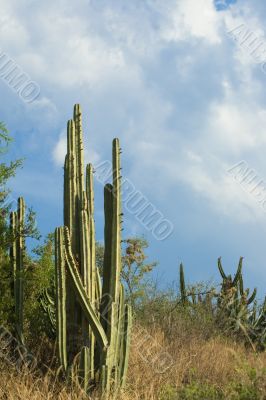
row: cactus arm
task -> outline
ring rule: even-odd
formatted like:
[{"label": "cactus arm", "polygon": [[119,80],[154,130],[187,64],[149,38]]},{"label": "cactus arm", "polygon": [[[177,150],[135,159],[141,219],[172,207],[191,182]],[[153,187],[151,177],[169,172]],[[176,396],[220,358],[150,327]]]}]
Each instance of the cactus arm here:
[{"label": "cactus arm", "polygon": [[237,271],[233,281],[233,286],[236,286],[239,281],[242,277],[242,271],[243,257],[240,257],[240,258]]},{"label": "cactus arm", "polygon": [[80,269],[82,281],[84,287],[90,300],[91,298],[91,278],[90,274],[91,270],[90,244],[90,230],[89,232],[90,227],[88,219],[88,209],[86,193],[84,191],[83,194],[82,208],[80,214],[80,222],[81,220],[80,229],[80,253],[81,257],[80,262]]},{"label": "cactus arm", "polygon": [[102,365],[101,367],[100,376],[100,380],[101,392],[103,399],[108,399],[109,395],[108,380],[109,374],[109,370],[108,365]]},{"label": "cactus arm", "polygon": [[24,267],[25,245],[25,240],[23,230],[24,230],[25,208],[24,200],[21,196],[18,200],[17,218],[19,235],[17,241],[17,271],[18,275],[16,279],[17,283],[17,297],[16,301],[17,313],[18,335],[22,344],[24,340],[23,337],[24,303],[24,275],[23,277],[24,271]]},{"label": "cactus arm", "polygon": [[110,310],[110,302],[113,300],[110,295],[111,265],[112,243],[112,231],[113,209],[113,187],[110,183],[104,186],[104,212],[105,216],[104,237],[104,244],[105,242],[104,251],[103,274],[103,281],[101,303],[100,311],[101,313],[101,322],[106,332],[107,332],[107,326],[111,323]]},{"label": "cactus arm", "polygon": [[254,301],[257,294],[257,290],[256,287],[253,291],[252,295],[251,295],[247,301],[248,306],[249,305]]},{"label": "cactus arm", "polygon": [[244,287],[243,278],[242,274],[240,274],[239,281],[239,287],[240,295],[243,296],[244,294]]},{"label": "cactus arm", "polygon": [[89,237],[90,245],[90,259],[91,269],[90,273],[91,293],[91,297],[92,304],[95,304],[96,296],[96,266],[95,233],[94,210],[94,201],[93,178],[93,169],[92,164],[88,164],[86,170],[86,191],[88,202],[88,214],[90,229],[90,239]]},{"label": "cactus arm", "polygon": [[11,212],[10,215],[10,231],[12,239],[12,243],[10,247],[10,253],[11,271],[12,279],[11,292],[14,297],[15,294],[15,288],[16,270],[16,266],[17,254],[16,249],[17,251],[16,241],[17,217],[17,213],[15,212]]},{"label": "cactus arm", "polygon": [[79,374],[79,378],[81,386],[85,392],[86,393],[88,392],[90,376],[90,351],[88,347],[84,345],[81,350],[80,355]]},{"label": "cactus arm", "polygon": [[106,355],[106,362],[109,366],[109,372],[110,372],[114,369],[112,368],[117,368],[116,358],[117,354],[116,349],[117,339],[119,334],[118,329],[119,307],[118,303],[113,302],[112,301],[110,309],[111,308],[110,312],[111,318],[110,317],[111,322],[107,327],[107,337],[109,342],[109,346],[108,351]]},{"label": "cactus arm", "polygon": [[64,210],[63,208],[64,216],[64,224],[70,228],[71,230],[70,214],[69,205],[70,207],[69,194],[69,178],[68,180],[69,174],[69,165],[68,156],[65,157],[64,170]]},{"label": "cactus arm", "polygon": [[[65,194],[64,199],[64,225],[68,227],[69,229],[71,241],[71,246],[75,259],[80,259],[80,241],[79,222],[80,214],[77,184],[77,159],[76,132],[74,120],[69,120],[67,124],[67,151],[64,174],[64,190]],[[75,296],[70,277],[66,274],[66,289],[67,293],[66,297],[67,317],[67,325],[68,329],[67,340],[67,346],[69,363],[71,363],[76,354],[76,348],[75,344],[78,339],[78,330],[80,315],[80,311],[77,307]]]},{"label": "cactus arm", "polygon": [[[87,212],[88,216],[89,229],[90,269],[89,273],[90,283],[90,299],[92,306],[96,312],[98,317],[98,312],[97,307],[100,300],[99,293],[100,295],[100,290],[98,286],[99,285],[96,268],[96,264],[95,233],[94,210],[94,200],[93,177],[93,169],[92,164],[88,164],[86,168],[86,194],[88,202],[88,208]],[[95,338],[90,328],[89,334],[90,338],[90,359],[91,371],[90,375],[91,379],[94,379],[95,350]]]},{"label": "cactus arm", "polygon": [[65,180],[64,185],[66,193],[65,197],[64,206],[66,212],[64,221],[64,225],[68,227],[70,231],[71,235],[72,251],[73,249],[74,254],[77,254],[79,249],[78,232],[79,222],[79,216],[77,210],[77,202],[78,198],[77,191],[77,181],[76,177],[77,173],[77,162],[76,147],[76,138],[75,125],[73,120],[69,120],[67,126],[67,152],[65,169],[64,178]]},{"label": "cactus arm", "polygon": [[132,309],[130,305],[126,305],[125,308],[125,315],[124,336],[123,334],[124,347],[123,345],[124,350],[123,361],[121,367],[121,388],[125,387],[127,371],[128,367],[129,356],[130,346],[131,335],[132,325]]},{"label": "cactus arm", "polygon": [[94,310],[89,301],[87,294],[83,285],[73,257],[71,252],[69,234],[67,227],[64,228],[65,246],[65,251],[66,263],[69,274],[72,280],[73,287],[75,288],[75,292],[84,313],[87,319],[91,326],[93,332],[98,341],[98,342],[102,349],[105,349],[108,345],[108,341],[105,333]]},{"label": "cactus arm", "polygon": [[99,305],[100,300],[101,302],[102,294],[102,285],[100,273],[99,268],[96,267],[96,293],[97,305]]},{"label": "cactus arm", "polygon": [[226,280],[227,278],[227,277],[224,271],[222,266],[221,257],[219,257],[218,260],[218,268],[223,280]]},{"label": "cactus arm", "polygon": [[122,365],[125,357],[124,350],[124,336],[126,335],[125,328],[125,298],[124,287],[120,282],[120,292],[119,303],[112,303],[112,310],[113,312],[111,320],[113,325],[111,327],[111,332],[108,333],[112,340],[110,348],[109,350],[110,354],[108,361],[110,367],[113,366],[113,379],[115,383],[115,387],[119,388],[121,384]]},{"label": "cactus arm", "polygon": [[117,356],[118,364],[119,368],[118,369],[118,373],[117,382],[118,386],[122,384],[121,383],[123,375],[123,366],[125,355],[125,348],[124,337],[127,333],[125,329],[126,314],[125,297],[125,291],[123,286],[121,283],[120,298],[119,320],[119,326],[118,330],[119,334],[118,347],[117,351],[119,352]]},{"label": "cactus arm", "polygon": [[65,373],[67,370],[67,365],[66,324],[66,283],[65,268],[64,245],[63,232],[61,228],[57,228],[55,231],[55,262],[56,266],[55,270],[56,276],[56,290],[57,294],[56,299],[56,321],[57,343],[59,359],[60,363]]},{"label": "cactus arm", "polygon": [[84,165],[83,146],[82,127],[81,108],[79,104],[75,104],[74,109],[74,114],[73,118],[74,120],[76,133],[77,165],[77,186],[78,196],[81,202],[81,200],[85,189],[84,184]]},{"label": "cactus arm", "polygon": [[[82,207],[80,217],[80,269],[83,286],[91,306],[95,311],[95,296],[93,284],[92,280],[91,247],[91,225],[90,221],[89,208],[87,200],[87,196],[86,192],[83,192]],[[92,333],[88,318],[87,318],[83,311],[82,316],[82,331],[83,339],[84,343],[90,343],[89,356],[89,361],[91,373],[89,378],[94,379],[94,362],[95,340],[93,333]]]},{"label": "cactus arm", "polygon": [[184,270],[182,262],[180,265],[180,272],[179,276],[180,280],[180,287],[181,301],[183,305],[186,304],[187,300],[186,295],[186,287],[185,285]]},{"label": "cactus arm", "polygon": [[40,296],[39,298],[39,302],[41,307],[43,311],[46,315],[48,319],[50,326],[50,332],[53,336],[56,332],[56,326],[57,328],[56,321],[56,309],[55,304],[53,300],[49,295],[47,290],[44,290]]},{"label": "cactus arm", "polygon": [[[72,248],[74,251],[74,255],[79,253],[80,240],[79,233],[79,223],[78,200],[78,194],[77,171],[77,163],[76,140],[76,131],[74,121],[70,120],[68,124],[68,133],[70,150],[69,154],[70,160],[70,166],[71,168],[69,172],[69,178],[70,184],[69,192],[70,214],[71,224],[69,228],[71,231],[71,240]],[[67,226],[66,224],[63,225]]]},{"label": "cactus arm", "polygon": [[15,334],[20,343],[24,344],[23,330],[24,320],[24,267],[25,245],[24,232],[25,206],[24,199],[20,197],[17,204],[17,211],[10,214],[10,230],[12,237],[12,243],[10,249],[10,258],[12,279],[11,292],[13,296],[14,302],[15,328]]},{"label": "cactus arm", "polygon": [[55,304],[54,300],[49,294],[47,288],[44,293],[46,299],[48,303],[52,306],[56,305]]},{"label": "cactus arm", "polygon": [[90,216],[89,222],[90,228],[90,253],[91,259],[90,257],[91,271],[90,277],[91,285],[91,301],[94,306],[97,298],[96,295],[97,292],[96,283],[97,278],[96,273],[97,275],[96,268],[96,262],[95,235],[95,225],[93,216]]},{"label": "cactus arm", "polygon": [[86,189],[88,201],[89,211],[92,216],[94,213],[94,201],[93,182],[93,168],[92,164],[88,164],[86,168]]},{"label": "cactus arm", "polygon": [[121,259],[121,187],[120,164],[120,153],[119,140],[114,138],[113,143],[113,149],[112,153],[113,163],[113,205],[112,228],[112,242],[111,265],[111,275],[110,290],[110,294],[114,302],[117,303],[119,298],[120,285]]}]

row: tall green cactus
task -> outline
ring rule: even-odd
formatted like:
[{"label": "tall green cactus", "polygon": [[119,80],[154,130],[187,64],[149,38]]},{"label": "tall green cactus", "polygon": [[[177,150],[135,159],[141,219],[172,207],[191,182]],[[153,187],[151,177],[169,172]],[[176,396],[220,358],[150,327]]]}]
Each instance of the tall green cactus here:
[{"label": "tall green cactus", "polygon": [[10,231],[12,240],[12,244],[10,248],[10,258],[12,275],[11,290],[13,295],[14,303],[15,327],[15,334],[17,339],[22,343],[24,343],[23,330],[23,318],[24,310],[23,306],[24,296],[24,285],[23,281],[24,267],[25,245],[25,241],[23,233],[24,226],[25,220],[25,206],[24,199],[20,197],[17,204],[17,211],[11,212],[10,215]]},{"label": "tall green cactus", "polygon": [[79,353],[79,372],[81,384],[86,392],[97,383],[107,395],[111,392],[115,392],[125,384],[129,352],[130,333],[132,321],[131,307],[124,302],[124,290],[120,280],[121,264],[121,201],[120,148],[118,139],[114,139],[112,155],[113,161],[113,183],[105,185],[104,192],[105,226],[105,247],[103,277],[102,281],[96,264],[95,253],[94,195],[93,186],[93,168],[90,163],[86,168],[86,174],[84,178],[83,142],[81,110],[79,105],[75,105],[73,120],[68,121],[67,148],[64,170],[64,227],[57,228],[55,234],[56,258],[56,295],[57,339],[59,360],[66,374],[71,370],[74,361]]}]

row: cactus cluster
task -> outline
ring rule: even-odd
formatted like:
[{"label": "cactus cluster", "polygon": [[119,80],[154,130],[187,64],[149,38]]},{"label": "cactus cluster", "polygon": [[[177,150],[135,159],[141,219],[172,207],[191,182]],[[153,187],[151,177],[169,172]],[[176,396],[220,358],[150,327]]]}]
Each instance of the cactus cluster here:
[{"label": "cactus cluster", "polygon": [[[121,267],[121,225],[122,221],[121,200],[120,148],[118,139],[114,139],[112,152],[113,166],[113,182],[104,186],[104,204],[105,226],[104,231],[105,247],[103,273],[102,278],[96,265],[95,240],[94,205],[93,168],[91,164],[87,165],[84,173],[82,120],[80,106],[75,104],[73,119],[68,122],[67,131],[67,150],[64,169],[64,226],[55,229],[55,294],[45,289],[39,296],[40,305],[47,317],[47,331],[51,337],[56,337],[59,362],[66,378],[76,373],[83,388],[87,393],[97,385],[108,398],[110,392],[115,393],[125,385],[129,354],[132,313],[131,306],[126,304],[124,289],[120,279]],[[18,211],[10,213],[10,230],[12,241],[10,251],[11,273],[11,290],[14,301],[14,332],[19,342],[24,343],[23,330],[24,278],[25,240],[24,230],[25,222],[25,206],[23,198],[18,198]]]},{"label": "cactus cluster", "polygon": [[226,275],[222,266],[221,258],[218,259],[218,268],[223,280],[221,290],[218,297],[218,316],[221,318],[226,319],[228,325],[233,332],[241,334],[251,346],[254,350],[266,348],[266,300],[260,310],[258,308],[256,302],[257,289],[255,288],[251,295],[249,288],[245,289],[244,287],[242,271],[243,263],[243,259],[241,256],[234,279],[231,275]]},{"label": "cactus cluster", "polygon": [[104,192],[104,203],[105,225],[104,233],[105,247],[103,275],[102,280],[96,267],[95,250],[94,194],[93,185],[93,168],[91,164],[87,165],[84,177],[83,142],[81,110],[79,105],[75,105],[73,119],[68,122],[67,131],[67,152],[64,169],[64,227],[57,228],[55,232],[56,266],[56,325],[58,352],[60,363],[67,376],[75,365],[75,361],[79,358],[79,377],[84,390],[88,392],[90,388],[98,384],[107,395],[111,390],[115,391],[125,384],[129,352],[129,346],[132,317],[131,306],[125,303],[124,288],[120,281],[121,263],[121,200],[120,149],[118,139],[114,139],[112,152],[113,166],[113,183],[105,185]]},{"label": "cactus cluster", "polygon": [[25,212],[25,206],[24,199],[20,197],[17,204],[17,211],[10,212],[10,232],[12,240],[12,244],[10,248],[11,277],[11,290],[14,306],[14,334],[16,338],[20,343],[24,343],[23,326],[23,320],[24,288],[24,281],[23,277],[24,273],[25,241],[24,234]]},{"label": "cactus cluster", "polygon": [[251,295],[249,289],[244,289],[243,276],[242,272],[243,264],[243,257],[241,257],[238,264],[237,270],[234,277],[225,273],[223,268],[221,258],[218,259],[218,269],[222,278],[222,282],[220,291],[213,289],[209,290],[204,293],[198,293],[193,287],[188,290],[185,283],[184,270],[182,263],[179,270],[180,293],[180,303],[184,306],[189,306],[196,305],[200,303],[207,307],[213,314],[218,323],[221,323],[223,327],[234,333],[245,337],[246,340],[254,350],[264,350],[266,347],[266,299],[261,307],[257,306],[256,298],[257,290],[253,290]]}]

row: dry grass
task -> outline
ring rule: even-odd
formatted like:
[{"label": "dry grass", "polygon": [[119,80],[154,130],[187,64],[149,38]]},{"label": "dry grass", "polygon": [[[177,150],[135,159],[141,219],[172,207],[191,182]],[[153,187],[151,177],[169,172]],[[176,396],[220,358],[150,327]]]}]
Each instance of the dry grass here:
[{"label": "dry grass", "polygon": [[[185,331],[181,324],[178,329],[166,335],[162,328],[153,326],[148,329],[135,325],[133,336],[127,389],[120,397],[124,400],[172,400],[191,397],[178,397],[177,393],[179,389],[194,382],[204,385],[210,385],[221,389],[227,399],[238,399],[226,394],[228,385],[233,382],[244,386],[257,385],[259,395],[251,399],[266,399],[266,381],[265,377],[266,361],[266,353],[256,355],[242,345],[215,335],[208,338],[194,332]],[[0,399],[24,400],[59,399],[84,399],[84,394],[77,387],[65,388],[51,371],[44,376],[39,377],[27,371],[18,373],[14,368],[8,367],[2,363],[0,370]],[[252,400],[248,397],[239,397],[239,399]],[[167,361],[169,367],[165,370],[165,360]],[[95,394],[92,398],[95,400],[99,397]]]},{"label": "dry grass", "polygon": [[[171,356],[172,364],[164,373],[154,373],[154,366],[144,360],[143,351],[137,351],[137,344],[132,353],[130,366],[129,381],[129,386],[131,389],[131,395],[130,399],[157,400],[162,392],[162,388],[172,387],[179,388],[192,382],[198,382],[204,384],[214,385],[222,389],[230,382],[240,382],[244,385],[250,385],[252,372],[256,371],[256,375],[260,385],[261,392],[265,394],[266,400],[266,377],[265,373],[266,365],[266,353],[256,355],[239,344],[217,337],[207,339],[191,336],[188,333],[185,339],[180,340],[179,332],[177,331],[175,340],[167,340],[162,332],[157,330],[154,332],[150,332],[157,345],[157,351],[163,348]],[[156,357],[156,347],[153,348],[154,353],[153,356]],[[152,359],[151,355],[148,360]]]}]

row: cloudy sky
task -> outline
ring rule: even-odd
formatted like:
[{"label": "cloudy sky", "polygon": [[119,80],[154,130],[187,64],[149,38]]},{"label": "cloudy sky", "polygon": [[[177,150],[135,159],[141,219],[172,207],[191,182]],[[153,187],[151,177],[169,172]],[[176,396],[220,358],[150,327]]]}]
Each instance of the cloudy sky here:
[{"label": "cloudy sky", "polygon": [[[219,278],[216,267],[217,257],[222,256],[226,271],[234,272],[240,256],[244,256],[245,277],[249,286],[258,286],[262,297],[266,282],[266,213],[256,197],[228,173],[228,169],[243,160],[249,168],[255,170],[258,178],[266,182],[266,63],[266,34],[265,29],[266,7],[261,0],[214,1],[210,0],[75,0],[40,1],[34,0],[0,0],[0,53],[17,65],[40,87],[40,96],[29,104],[5,80],[0,57],[0,89],[1,97],[0,120],[4,121],[15,139],[10,158],[25,157],[24,167],[12,182],[14,196],[23,195],[27,203],[37,211],[39,227],[43,236],[62,223],[62,169],[65,152],[66,121],[72,116],[73,105],[78,102],[83,109],[86,159],[97,163],[110,159],[112,138],[119,136],[123,150],[122,157],[123,173],[135,186],[174,226],[173,234],[160,242],[125,209],[124,236],[143,235],[150,241],[149,258],[160,262],[156,273],[161,283],[167,285],[177,278],[178,263],[183,260],[189,282]],[[98,241],[103,239],[103,186],[96,182],[96,220]]]}]

